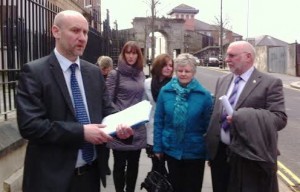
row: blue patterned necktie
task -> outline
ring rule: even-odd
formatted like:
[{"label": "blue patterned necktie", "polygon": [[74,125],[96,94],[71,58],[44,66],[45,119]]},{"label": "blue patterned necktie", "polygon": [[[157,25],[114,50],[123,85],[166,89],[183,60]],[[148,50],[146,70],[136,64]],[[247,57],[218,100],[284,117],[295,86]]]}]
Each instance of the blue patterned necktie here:
[{"label": "blue patterned necktie", "polygon": [[[75,73],[76,69],[79,66],[75,63],[70,66],[71,72],[71,79],[70,77],[71,83],[71,87],[73,98],[75,109],[76,117],[78,121],[79,122],[84,125],[84,124],[88,124],[90,123],[89,120],[85,107],[83,100]],[[89,164],[92,162],[94,154],[93,146],[91,143],[85,142],[81,148],[82,152],[82,156],[83,160]]]},{"label": "blue patterned necktie", "polygon": [[[229,102],[231,105],[232,107],[234,104],[236,99],[239,86],[239,82],[243,79],[239,76],[234,80],[234,86],[229,98]],[[224,111],[226,110],[223,110],[222,119],[221,117],[222,125],[222,129],[223,127],[224,131],[228,131],[229,127],[229,125],[226,119],[226,118],[228,114]]]}]

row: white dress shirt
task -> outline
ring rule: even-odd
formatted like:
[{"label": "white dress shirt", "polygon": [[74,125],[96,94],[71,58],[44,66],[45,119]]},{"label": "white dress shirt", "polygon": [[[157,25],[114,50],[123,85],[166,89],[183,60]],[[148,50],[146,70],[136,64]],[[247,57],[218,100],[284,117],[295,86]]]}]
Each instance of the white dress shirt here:
[{"label": "white dress shirt", "polygon": [[[246,72],[239,76],[243,79],[241,80],[240,81],[238,87],[237,95],[234,103],[232,107],[234,110],[235,108],[235,106],[240,96],[240,95],[244,88],[254,69],[253,65],[251,68],[246,71]],[[229,145],[230,143],[230,131],[225,132],[221,127],[221,141],[226,144]],[[226,94],[228,98],[229,98],[234,86],[234,81],[237,77],[237,75],[234,75],[234,78],[232,80],[228,90]]]}]

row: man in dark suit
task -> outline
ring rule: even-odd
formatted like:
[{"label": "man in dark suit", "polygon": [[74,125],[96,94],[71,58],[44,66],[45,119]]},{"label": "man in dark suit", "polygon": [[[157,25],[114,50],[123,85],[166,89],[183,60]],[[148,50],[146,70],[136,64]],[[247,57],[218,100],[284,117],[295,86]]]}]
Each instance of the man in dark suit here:
[{"label": "man in dark suit", "polygon": [[[277,176],[276,177],[277,165],[277,132],[285,127],[287,120],[285,110],[282,80],[260,72],[254,66],[255,54],[255,50],[253,46],[247,42],[243,41],[238,41],[230,44],[227,50],[226,60],[231,73],[218,79],[215,90],[215,103],[211,119],[206,138],[210,159],[213,187],[213,192],[258,192],[262,191],[267,192],[274,192],[278,191]],[[227,115],[223,108],[222,103],[219,99],[222,95],[227,95],[230,101],[234,110],[233,115]],[[235,88],[235,100],[230,96]],[[238,78],[242,79],[236,82],[236,89],[234,81]]]},{"label": "man in dark suit", "polygon": [[[23,188],[24,192],[100,192],[100,178],[105,179],[105,173],[103,169],[104,161],[102,153],[104,143],[112,140],[112,137],[104,132],[105,126],[101,124],[103,118],[112,113],[116,112],[110,103],[105,84],[104,79],[98,67],[79,58],[83,54],[88,38],[88,23],[81,13],[74,11],[69,10],[60,12],[56,16],[52,28],[52,32],[55,39],[55,49],[50,55],[31,62],[24,65],[20,74],[16,100],[17,106],[17,119],[20,132],[23,137],[28,140],[28,144],[26,154],[24,167]],[[75,99],[73,88],[71,88],[71,73],[76,74],[77,82],[81,95],[81,101],[83,101],[86,115],[89,123],[81,123],[74,107]],[[130,127],[120,124],[117,128],[117,136],[122,139],[127,138],[134,133]],[[82,145],[87,142],[91,147],[91,161],[88,163],[82,155],[83,151]],[[70,66],[76,64],[75,71],[71,72]]]}]

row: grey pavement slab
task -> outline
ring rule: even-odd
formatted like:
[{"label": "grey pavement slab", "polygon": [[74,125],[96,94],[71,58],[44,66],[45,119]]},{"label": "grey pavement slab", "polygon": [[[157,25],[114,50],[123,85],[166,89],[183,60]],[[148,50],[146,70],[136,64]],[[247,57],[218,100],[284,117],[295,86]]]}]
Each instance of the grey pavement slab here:
[{"label": "grey pavement slab", "polygon": [[[142,150],[140,160],[139,171],[136,186],[136,192],[141,191],[146,191],[145,189],[141,190],[140,191],[140,186],[149,171],[150,171],[151,167],[151,161],[147,156],[145,150]],[[208,167],[206,167],[205,172],[204,180],[203,183],[203,187],[202,192],[212,192],[212,190],[210,178],[210,172]],[[113,181],[112,175],[108,175],[110,176],[107,176],[107,187],[105,188],[104,189],[102,185],[101,192],[113,192],[115,191]],[[111,152],[110,154],[109,165],[112,170],[113,167],[113,157]]]},{"label": "grey pavement slab", "polygon": [[[146,191],[145,189],[141,190],[140,189],[140,185],[143,181],[149,171],[150,171],[151,167],[151,162],[149,158],[147,156],[145,150],[142,150],[140,160],[139,171],[136,186],[136,192],[141,191]],[[202,192],[212,192],[212,185],[211,180],[210,169],[206,163],[203,183]],[[101,187],[101,192],[114,192],[115,190],[113,181],[112,174],[108,176],[107,177],[107,187],[105,188]],[[279,186],[280,192],[292,192],[292,190],[288,188],[286,184],[282,182],[279,177],[278,182],[279,180]],[[113,167],[113,157],[111,152],[110,155],[109,163],[111,170]]]}]

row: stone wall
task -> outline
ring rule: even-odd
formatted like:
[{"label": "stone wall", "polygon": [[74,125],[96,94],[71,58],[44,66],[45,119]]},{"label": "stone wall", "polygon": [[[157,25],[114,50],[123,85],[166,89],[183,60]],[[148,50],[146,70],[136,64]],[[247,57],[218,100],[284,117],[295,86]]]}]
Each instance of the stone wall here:
[{"label": "stone wall", "polygon": [[63,10],[68,10],[66,9],[75,10],[81,12],[82,12],[82,10],[80,6],[76,4],[72,1],[68,0],[67,1],[57,0],[50,0],[48,1],[59,7]]},{"label": "stone wall", "polygon": [[186,52],[194,53],[202,49],[202,43],[203,35],[198,32],[193,31],[190,31],[186,32],[186,33],[188,37],[185,38],[185,46],[188,46],[186,47],[185,48]]},{"label": "stone wall", "polygon": [[288,47],[287,56],[288,54],[287,61],[287,72],[285,72],[289,75],[296,76],[296,44],[290,44]]},{"label": "stone wall", "polygon": [[23,139],[21,137],[19,133],[15,119],[7,121],[0,123],[0,181],[1,185],[0,192],[14,192],[21,191],[22,177],[22,170],[24,162],[25,150],[27,142]]},{"label": "stone wall", "polygon": [[[156,18],[155,21],[154,26],[154,30],[155,32],[159,32],[163,34],[166,40],[166,45],[167,53],[171,55],[173,55],[173,51],[176,50],[180,50],[180,53],[184,52],[186,49],[185,35],[190,37],[190,43],[196,43],[200,46],[202,41],[202,37],[199,33],[198,36],[194,33],[187,33],[184,29],[184,20],[182,19],[174,19],[160,18]],[[146,47],[145,42],[146,38],[144,37],[149,35],[151,31],[150,25],[151,21],[150,18],[139,17],[135,17],[137,18],[134,18],[132,23],[133,25],[135,40],[139,43],[140,47],[144,48]],[[192,48],[196,49],[194,44]],[[191,39],[194,38],[196,37],[198,38],[196,39]],[[197,41],[199,40],[200,42]]]},{"label": "stone wall", "polygon": [[268,50],[267,46],[257,46],[259,47],[255,47],[256,52],[255,65],[256,68],[261,71],[266,72],[268,71],[267,60]]}]

